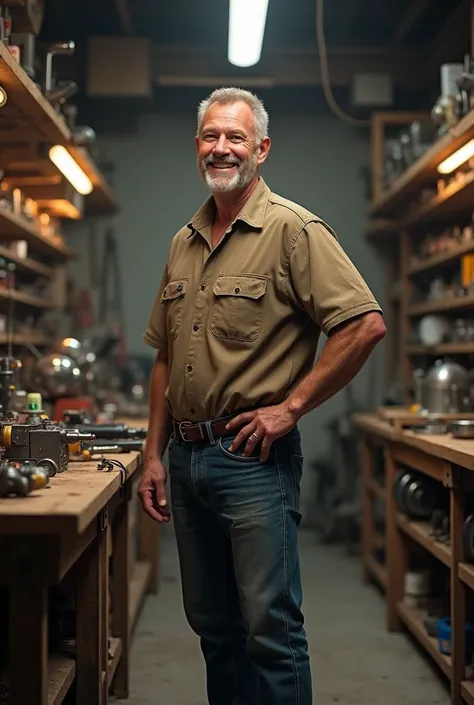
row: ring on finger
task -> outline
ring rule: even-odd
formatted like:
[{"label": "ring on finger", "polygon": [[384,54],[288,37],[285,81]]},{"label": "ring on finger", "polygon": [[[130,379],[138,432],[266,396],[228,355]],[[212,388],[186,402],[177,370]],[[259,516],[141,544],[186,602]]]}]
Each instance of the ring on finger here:
[{"label": "ring on finger", "polygon": [[252,438],[257,441],[261,440],[260,439],[255,432],[251,434],[250,438]]}]

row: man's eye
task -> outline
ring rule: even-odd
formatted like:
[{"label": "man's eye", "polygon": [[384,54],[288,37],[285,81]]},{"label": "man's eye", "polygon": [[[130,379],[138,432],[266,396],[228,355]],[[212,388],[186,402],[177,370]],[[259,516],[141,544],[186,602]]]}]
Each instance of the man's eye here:
[{"label": "man's eye", "polygon": [[230,138],[232,142],[241,142],[243,140],[242,136],[236,135],[232,136],[230,137],[232,138]]},{"label": "man's eye", "polygon": [[211,134],[205,134],[203,138],[206,141],[211,141],[216,139],[215,135]]}]

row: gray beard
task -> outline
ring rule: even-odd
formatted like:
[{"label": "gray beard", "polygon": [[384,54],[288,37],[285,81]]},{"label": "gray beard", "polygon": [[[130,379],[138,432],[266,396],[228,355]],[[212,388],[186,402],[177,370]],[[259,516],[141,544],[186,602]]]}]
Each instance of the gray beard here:
[{"label": "gray beard", "polygon": [[[257,174],[258,166],[258,158],[256,153],[239,164],[236,172],[230,179],[224,175],[222,177],[216,176],[210,176],[205,159],[200,166],[200,172],[208,187],[214,193],[224,193],[231,192],[235,190],[243,190],[248,186]],[[209,162],[212,160],[208,158]]]}]

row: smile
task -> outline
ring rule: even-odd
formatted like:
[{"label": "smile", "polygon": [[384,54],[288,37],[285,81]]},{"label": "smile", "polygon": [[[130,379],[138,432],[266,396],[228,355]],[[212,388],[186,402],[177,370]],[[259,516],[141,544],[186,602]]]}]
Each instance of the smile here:
[{"label": "smile", "polygon": [[212,166],[212,168],[225,170],[226,169],[231,169],[237,166],[235,163],[231,164],[228,163],[224,164],[213,163],[209,166]]}]

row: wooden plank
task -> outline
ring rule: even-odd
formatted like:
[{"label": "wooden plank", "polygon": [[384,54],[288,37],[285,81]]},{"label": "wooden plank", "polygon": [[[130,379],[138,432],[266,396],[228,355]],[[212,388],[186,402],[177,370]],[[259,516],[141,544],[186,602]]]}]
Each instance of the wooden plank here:
[{"label": "wooden plank", "polygon": [[[31,247],[57,258],[69,258],[76,255],[67,245],[57,244],[51,240],[44,237],[34,224],[30,222],[25,218],[6,209],[0,207],[0,239],[26,240]],[[0,51],[2,46],[0,43]]]},{"label": "wooden plank", "polygon": [[440,482],[444,481],[445,463],[437,455],[430,456],[416,448],[408,447],[402,443],[392,444],[391,450],[392,456],[395,461],[403,465],[414,469]]},{"label": "wooden plank", "polygon": [[107,682],[108,688],[110,689],[119,664],[121,659],[122,653],[122,644],[121,639],[114,637],[110,638],[110,646],[109,650],[110,654],[110,657],[108,661]]},{"label": "wooden plank", "polygon": [[387,570],[385,566],[380,563],[372,556],[368,556],[366,559],[366,564],[367,568],[370,573],[376,580],[381,587],[386,588],[387,584]]},{"label": "wooden plank", "polygon": [[[0,499],[0,534],[29,534],[82,533],[96,517],[99,512],[119,489],[121,485],[120,471],[106,472],[97,472],[97,462],[71,462],[67,471],[51,478],[49,488],[32,492],[27,498],[10,498]],[[131,476],[137,469],[141,461],[141,453],[132,452],[113,456],[125,464]]]},{"label": "wooden plank", "polygon": [[76,672],[76,663],[72,658],[64,654],[52,654],[48,660],[48,688],[47,705],[61,705],[69,690],[74,680]]},{"label": "wooden plank", "polygon": [[436,196],[417,207],[403,220],[403,227],[410,227],[424,223],[431,222],[446,222],[462,218],[465,215],[470,215],[472,208],[472,204],[474,197],[474,173],[471,172],[465,176],[463,180],[454,181],[448,185],[440,192]]},{"label": "wooden plank", "polygon": [[398,513],[396,519],[397,525],[401,530],[424,548],[446,566],[450,568],[452,560],[451,548],[445,544],[435,541],[432,535],[432,527],[426,522],[410,521],[405,515]]},{"label": "wooden plank", "polygon": [[151,568],[150,563],[144,561],[135,563],[132,579],[130,583],[129,604],[129,618],[130,632],[133,632],[143,600],[145,596],[150,576]]},{"label": "wooden plank", "polygon": [[468,680],[461,682],[461,694],[467,705],[474,705],[474,680]]},{"label": "wooden plank", "polygon": [[6,90],[8,101],[2,109],[2,118],[11,118],[13,122],[18,122],[18,110],[21,114],[22,119],[26,124],[25,133],[30,139],[35,136],[39,139],[45,140],[52,144],[59,144],[66,145],[71,139],[71,133],[65,121],[55,110],[43,95],[38,87],[29,77],[17,61],[13,58],[5,44],[0,44],[0,85]]},{"label": "wooden plank", "polygon": [[383,501],[386,501],[387,495],[387,489],[376,480],[372,479],[368,484],[368,488],[369,492]]},{"label": "wooden plank", "polygon": [[7,247],[0,245],[0,257],[3,257],[16,264],[18,269],[23,270],[30,271],[50,279],[53,276],[54,268],[30,258],[23,258],[19,257],[11,250]]},{"label": "wooden plank", "polygon": [[7,345],[11,339],[12,344],[21,346],[31,344],[38,346],[49,345],[51,344],[51,338],[41,333],[31,331],[31,333],[14,333],[11,337],[6,333],[0,333],[0,345]]},{"label": "wooden plank", "polygon": [[103,580],[104,554],[106,550],[105,531],[100,531],[92,543],[82,555],[76,565],[76,705],[103,705],[103,687],[102,674],[107,668],[107,662],[103,663],[104,639],[107,643],[108,635],[103,633],[102,626],[102,612],[104,608],[102,588]]},{"label": "wooden plank", "polygon": [[406,347],[406,353],[413,356],[428,355],[436,356],[441,355],[448,355],[465,354],[469,355],[474,354],[474,342],[468,342],[466,343],[445,343],[431,347],[420,345],[410,345]]},{"label": "wooden plank", "polygon": [[461,297],[449,297],[436,301],[427,301],[410,306],[407,311],[408,316],[419,316],[431,313],[460,310],[466,308],[470,308],[474,306],[474,295],[468,295]]},{"label": "wooden plank", "polygon": [[474,240],[472,240],[451,248],[445,252],[440,253],[420,260],[411,266],[408,271],[409,276],[415,275],[421,272],[436,268],[450,262],[458,259],[464,255],[474,252]]},{"label": "wooden plank", "polygon": [[471,590],[474,590],[474,565],[470,563],[464,562],[460,562],[458,566],[458,572],[460,580],[466,584]]},{"label": "wooden plank", "polygon": [[131,600],[131,585],[129,579],[129,572],[131,559],[128,535],[129,508],[130,502],[125,501],[117,510],[113,525],[114,567],[112,593],[112,617],[114,634],[121,639],[121,659],[117,666],[113,689],[114,695],[124,699],[129,697],[130,644],[131,630],[131,612],[129,608]]},{"label": "wooden plank", "polygon": [[374,529],[373,503],[370,494],[370,485],[373,475],[373,449],[368,439],[364,438],[362,442],[361,455],[362,484],[363,489],[362,496],[362,539],[361,543],[362,547],[362,579],[364,583],[368,583],[370,569],[369,562],[372,556],[372,540]]},{"label": "wooden plank", "polygon": [[30,584],[16,584],[9,592],[9,618],[10,622],[8,654],[9,658],[10,702],[15,705],[48,705],[48,646],[47,641],[48,621],[48,594],[46,585]]},{"label": "wooden plank", "polygon": [[[415,448],[427,454],[427,464],[428,470],[431,463],[435,461],[437,468],[439,460],[443,460],[470,470],[474,470],[474,439],[455,439],[449,434],[434,436],[421,436],[411,431],[404,431],[402,435],[402,441],[408,450]],[[436,479],[441,479],[436,475],[432,475]]]},{"label": "wooden plank", "polygon": [[448,678],[451,679],[452,667],[452,662],[450,657],[443,654],[438,650],[438,642],[436,638],[428,635],[424,626],[423,620],[425,615],[423,611],[407,607],[403,602],[399,602],[397,606],[397,611],[400,618],[411,633],[437,664]]},{"label": "wooden plank", "polygon": [[8,300],[10,299],[22,304],[35,308],[48,309],[54,308],[54,305],[49,301],[45,299],[27,294],[21,291],[15,290],[10,290],[0,288],[0,299]]},{"label": "wooden plank", "polygon": [[375,437],[382,439],[390,440],[396,438],[398,434],[393,426],[385,420],[380,419],[376,414],[362,413],[357,413],[351,416],[352,423],[359,429]]},{"label": "wooden plank", "polygon": [[474,137],[474,111],[470,111],[467,115],[462,118],[459,123],[452,128],[449,133],[440,139],[431,147],[400,177],[378,199],[373,201],[369,209],[371,215],[383,216],[391,213],[409,193],[429,182],[433,182],[437,177],[436,166]]}]

